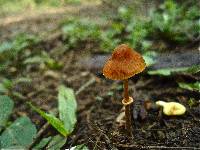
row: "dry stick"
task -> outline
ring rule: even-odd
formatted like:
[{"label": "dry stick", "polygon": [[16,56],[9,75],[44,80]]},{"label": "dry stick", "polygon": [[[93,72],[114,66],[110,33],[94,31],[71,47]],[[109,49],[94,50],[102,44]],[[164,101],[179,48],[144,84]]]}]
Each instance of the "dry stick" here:
[{"label": "dry stick", "polygon": [[[27,149],[32,149],[32,148],[36,143],[38,138],[47,130],[50,125],[47,121],[41,128],[38,132],[32,143],[31,143]],[[84,91],[84,89],[85,89],[94,83],[95,83],[96,80],[94,76],[90,79],[90,80],[81,86],[75,93],[76,96],[80,94],[80,93]],[[56,116],[57,114],[59,112],[56,112]]]},{"label": "dry stick", "polygon": [[96,81],[95,77],[92,77],[89,81],[82,85],[75,93],[75,95],[78,95],[79,94],[83,91],[89,86],[95,82]]},{"label": "dry stick", "polygon": [[[94,144],[96,143],[89,137],[88,136],[88,141]],[[98,145],[95,145],[100,149],[101,149],[103,148]],[[93,148],[93,150],[94,150],[94,149]]]},{"label": "dry stick", "polygon": [[102,134],[101,132],[98,138],[95,143],[93,150],[96,150],[97,145],[98,147],[98,142],[99,142],[102,136]]},{"label": "dry stick", "polygon": [[174,147],[160,146],[153,146],[155,145],[149,146],[136,145],[134,144],[128,145],[115,143],[115,145],[118,147],[125,148],[129,148],[144,149],[196,149],[196,150],[200,148],[194,147]]}]

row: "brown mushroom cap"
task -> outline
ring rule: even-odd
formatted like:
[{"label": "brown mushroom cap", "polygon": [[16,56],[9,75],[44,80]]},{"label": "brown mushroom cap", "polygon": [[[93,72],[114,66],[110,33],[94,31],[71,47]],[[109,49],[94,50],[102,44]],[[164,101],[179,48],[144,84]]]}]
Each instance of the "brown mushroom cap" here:
[{"label": "brown mushroom cap", "polygon": [[107,78],[114,80],[122,80],[127,79],[141,72],[145,69],[146,65],[144,60],[141,55],[125,44],[122,44],[115,48],[115,49],[113,53],[112,52],[112,57],[108,59],[108,60],[104,66],[103,71],[103,75]]}]

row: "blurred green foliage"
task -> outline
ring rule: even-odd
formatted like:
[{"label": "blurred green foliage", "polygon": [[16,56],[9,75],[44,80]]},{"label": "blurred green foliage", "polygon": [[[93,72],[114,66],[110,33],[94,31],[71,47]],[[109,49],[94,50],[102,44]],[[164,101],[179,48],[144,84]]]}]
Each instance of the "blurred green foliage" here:
[{"label": "blurred green foliage", "polygon": [[192,83],[186,83],[180,82],[178,83],[179,87],[185,89],[193,91],[197,90],[196,91],[200,92],[200,82],[196,81],[198,82]]},{"label": "blurred green foliage", "polygon": [[82,45],[80,44],[86,41],[96,41],[99,37],[100,33],[100,29],[97,25],[93,23],[88,21],[89,20],[79,20],[73,19],[69,21],[67,21],[67,23],[63,25],[62,30],[64,36],[63,37],[66,43],[66,47],[67,49],[77,47],[77,45]]},{"label": "blurred green foliage", "polygon": [[17,119],[10,125],[8,125],[8,121],[13,110],[14,105],[14,101],[9,97],[4,95],[0,95],[0,132],[1,130],[0,139],[0,145],[1,149],[23,149],[32,143],[37,131],[35,126],[28,117],[24,116],[21,117]]},{"label": "blurred green foliage", "polygon": [[[96,25],[90,21],[85,22],[76,19],[72,21],[68,21],[64,24],[63,29],[64,36],[67,41],[68,48],[69,47],[75,46],[82,41],[92,40],[98,41],[101,50],[106,52],[110,52],[114,47],[120,43],[126,43],[140,51],[145,52],[151,50],[158,50],[157,46],[158,47],[166,49],[166,45],[175,44],[186,44],[199,38],[200,26],[200,16],[198,6],[194,5],[186,5],[188,4],[181,5],[171,0],[166,0],[160,7],[156,9],[151,10],[150,15],[146,18],[139,18],[134,14],[134,10],[123,6],[118,8],[118,13],[116,16],[108,26],[102,30]],[[159,42],[157,41],[164,41],[166,44],[158,46]]]},{"label": "blurred green foliage", "polygon": [[25,49],[38,43],[41,39],[38,37],[37,36],[23,33],[19,34],[16,37],[9,41],[4,42],[0,44],[0,71],[5,70],[8,65],[12,63],[13,65],[15,61],[20,60],[20,58],[26,57],[24,51]]},{"label": "blurred green foliage", "polygon": [[5,42],[0,45],[0,60],[16,57],[17,54],[21,52],[21,51],[27,47],[38,43],[40,40],[39,38],[33,35],[22,33],[23,34],[18,34],[13,40],[6,42]]},{"label": "blurred green foliage", "polygon": [[182,74],[180,73],[184,74],[182,73],[194,74],[200,72],[200,65],[192,65],[194,66],[185,67],[169,68],[165,68],[154,70],[152,70],[148,71],[148,74],[151,75],[158,75],[165,76],[169,76],[173,74],[179,74],[177,73]]},{"label": "blurred green foliage", "polygon": [[195,106],[198,106],[198,102],[193,98],[190,98],[187,103],[188,103],[189,107],[191,108]]},{"label": "blurred green foliage", "polygon": [[39,108],[33,105],[29,102],[30,107],[38,113],[52,125],[59,133],[65,137],[66,137],[72,133],[75,127],[77,121],[76,114],[77,108],[77,104],[74,91],[73,89],[65,87],[66,86],[61,85],[59,88],[58,95],[58,104],[59,118],[57,118],[54,114],[50,113],[46,113]]},{"label": "blurred green foliage", "polygon": [[43,65],[44,67],[44,65],[50,69],[55,69],[53,70],[60,69],[63,67],[63,63],[61,62],[59,62],[50,57],[48,53],[44,51],[40,51],[42,52],[36,55],[33,55],[26,58],[25,59],[23,62],[23,64],[28,65],[35,65],[33,64],[39,65]]},{"label": "blurred green foliage", "polygon": [[[38,47],[36,45],[43,41],[40,37],[32,34],[18,33],[14,38],[9,41],[6,41],[0,44],[0,71],[4,71],[9,67],[14,67],[17,69],[25,69],[24,67],[32,66],[36,65],[40,68],[46,69],[44,68],[46,68],[55,70],[60,69],[63,67],[63,63],[60,62],[51,57],[50,54],[45,51],[45,50]],[[31,50],[34,49],[34,51]]]},{"label": "blurred green foliage", "polygon": [[200,26],[200,17],[199,8],[194,2],[194,5],[187,5],[187,3],[183,4],[184,5],[179,5],[171,0],[169,0],[162,4],[157,10],[153,10],[150,15],[150,22],[149,22],[151,29],[151,33],[156,37],[163,38],[163,39],[168,41],[173,42],[180,44],[191,41],[195,39],[199,36]]},{"label": "blurred green foliage", "polygon": [[[186,45],[193,41],[199,40],[200,22],[200,18],[198,6],[192,3],[188,6],[187,3],[179,4],[171,0],[167,0],[156,9],[151,10],[150,15],[146,17],[140,18],[135,15],[134,10],[128,7],[122,6],[118,8],[118,12],[113,19],[102,26],[96,21],[83,18],[77,18],[69,19],[61,24],[62,37],[64,42],[64,50],[80,48],[88,44],[93,45],[99,52],[111,52],[119,43],[127,43],[138,51],[142,52],[145,59],[148,65],[155,64],[154,59],[159,51],[160,50],[167,49],[167,45],[182,44]],[[50,53],[47,53],[44,49],[35,50],[32,53],[30,48],[42,41],[38,36],[23,33],[18,35],[11,40],[0,43],[0,71],[4,70],[11,65],[17,67],[15,63],[17,61],[23,63],[18,63],[18,66],[27,66],[39,64],[50,69],[62,69],[63,64],[52,57]],[[170,75],[174,70],[165,69],[167,70],[160,69],[155,72],[150,72],[151,74]],[[50,1],[44,1],[34,0],[39,5],[42,3],[50,3]],[[0,0],[0,4],[4,1]],[[33,48],[37,49],[37,47]]]}]

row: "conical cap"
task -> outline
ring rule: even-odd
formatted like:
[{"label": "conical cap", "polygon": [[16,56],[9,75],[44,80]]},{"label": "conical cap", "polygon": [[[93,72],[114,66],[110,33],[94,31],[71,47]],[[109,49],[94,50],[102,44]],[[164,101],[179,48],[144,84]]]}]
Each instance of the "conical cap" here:
[{"label": "conical cap", "polygon": [[112,54],[111,58],[109,58],[104,66],[103,71],[103,75],[107,78],[114,80],[122,80],[127,79],[141,72],[145,69],[146,65],[144,60],[140,54],[125,44],[122,44],[115,48],[115,49]]}]

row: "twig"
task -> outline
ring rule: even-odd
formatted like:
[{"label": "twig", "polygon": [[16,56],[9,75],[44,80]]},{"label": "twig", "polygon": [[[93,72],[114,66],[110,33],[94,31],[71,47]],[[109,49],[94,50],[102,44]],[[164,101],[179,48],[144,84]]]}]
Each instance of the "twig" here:
[{"label": "twig", "polygon": [[149,146],[145,146],[133,144],[130,145],[122,144],[115,143],[115,144],[117,147],[126,148],[130,148],[145,149],[192,149],[196,150],[200,148],[194,147],[174,147],[160,146],[155,146],[157,145],[153,146],[155,145]]},{"label": "twig", "polygon": [[96,80],[95,77],[92,77],[89,81],[82,85],[75,93],[75,95],[77,95],[81,93],[83,91],[89,86],[93,84]]},{"label": "twig", "polygon": [[99,142],[102,136],[102,134],[101,132],[98,138],[95,143],[93,150],[96,150],[97,145],[98,147],[98,142]]},{"label": "twig", "polygon": [[[95,143],[89,136],[88,140],[89,142],[95,144]],[[98,145],[96,145],[99,149],[103,148]]]},{"label": "twig", "polygon": [[81,74],[70,77],[66,78],[65,80],[68,82],[72,82],[78,79],[89,75],[91,73],[89,72],[82,72]]},{"label": "twig", "polygon": [[[39,138],[40,138],[43,133],[47,130],[50,125],[47,121],[41,128],[38,132],[32,143],[29,145],[27,149],[32,149],[32,148],[36,143],[38,139]],[[95,77],[92,77],[89,81],[82,85],[75,93],[76,96],[80,94],[82,92],[88,87],[94,83],[95,83],[96,80]],[[55,112],[55,115],[59,114],[57,113],[59,112]]]}]

